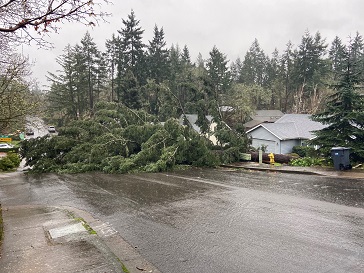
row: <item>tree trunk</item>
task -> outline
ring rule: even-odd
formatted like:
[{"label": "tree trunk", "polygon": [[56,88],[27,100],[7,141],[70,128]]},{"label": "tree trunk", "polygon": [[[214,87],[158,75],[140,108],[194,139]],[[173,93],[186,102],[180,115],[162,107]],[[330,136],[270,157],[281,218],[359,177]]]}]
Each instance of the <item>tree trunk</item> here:
[{"label": "tree trunk", "polygon": [[[290,155],[278,154],[274,154],[274,161],[278,163],[288,163],[292,160],[297,158],[297,157]],[[257,152],[251,152],[251,160],[255,162],[259,162],[259,153]],[[263,153],[263,157],[262,158],[263,162],[265,162],[269,163],[270,161],[269,154],[267,153]]]}]

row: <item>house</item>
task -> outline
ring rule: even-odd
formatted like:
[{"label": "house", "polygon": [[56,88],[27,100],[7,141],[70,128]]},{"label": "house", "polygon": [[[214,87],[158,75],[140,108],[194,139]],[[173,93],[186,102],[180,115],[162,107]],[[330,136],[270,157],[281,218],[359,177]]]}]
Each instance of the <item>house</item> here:
[{"label": "house", "polygon": [[[213,134],[217,125],[214,121],[213,123],[213,117],[209,115],[207,115],[206,118],[208,120],[209,124],[209,131],[213,133],[211,133],[204,135],[215,145],[217,144],[217,140],[216,138]],[[198,115],[196,114],[187,114],[185,115],[192,127],[197,133],[202,134],[201,131],[200,127],[196,124],[198,117]],[[179,123],[182,125],[185,125],[184,119],[184,115],[181,115],[179,119]]]},{"label": "house", "polygon": [[312,121],[309,114],[288,114],[284,115],[274,123],[262,123],[247,131],[247,135],[251,138],[253,147],[258,148],[265,147],[265,152],[269,153],[284,154],[291,153],[294,146],[304,146],[306,141],[315,138],[313,131],[320,130],[327,127],[319,122]]},{"label": "house", "polygon": [[264,122],[271,122],[269,123],[275,122],[279,119],[284,115],[280,110],[257,110],[254,115],[250,116],[251,120],[245,123],[244,126],[245,129],[248,130]]}]

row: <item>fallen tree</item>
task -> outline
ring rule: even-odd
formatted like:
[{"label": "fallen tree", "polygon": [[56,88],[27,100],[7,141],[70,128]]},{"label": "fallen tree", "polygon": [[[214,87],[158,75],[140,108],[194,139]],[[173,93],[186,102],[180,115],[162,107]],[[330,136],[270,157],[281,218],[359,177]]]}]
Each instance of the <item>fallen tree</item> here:
[{"label": "fallen tree", "polygon": [[[274,161],[278,163],[289,163],[290,161],[298,158],[299,157],[294,155],[280,154],[274,154]],[[251,161],[258,162],[259,162],[259,153],[257,152],[250,152],[251,156]],[[269,163],[270,162],[269,153],[263,153],[262,156],[262,161],[265,162]]]}]

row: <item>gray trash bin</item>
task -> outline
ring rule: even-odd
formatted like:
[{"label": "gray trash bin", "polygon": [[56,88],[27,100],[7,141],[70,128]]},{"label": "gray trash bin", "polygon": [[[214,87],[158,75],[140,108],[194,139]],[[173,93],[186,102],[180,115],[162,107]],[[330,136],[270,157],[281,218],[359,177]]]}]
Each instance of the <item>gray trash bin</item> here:
[{"label": "gray trash bin", "polygon": [[352,148],[342,147],[335,147],[331,149],[331,155],[333,159],[335,169],[338,170],[347,170],[352,168],[352,166],[350,164],[350,158],[349,160],[350,150]]}]

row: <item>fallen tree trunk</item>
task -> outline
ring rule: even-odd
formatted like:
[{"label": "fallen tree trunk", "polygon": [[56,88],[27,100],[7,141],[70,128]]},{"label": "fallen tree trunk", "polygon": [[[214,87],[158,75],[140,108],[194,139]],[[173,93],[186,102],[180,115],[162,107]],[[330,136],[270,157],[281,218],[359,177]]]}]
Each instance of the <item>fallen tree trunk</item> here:
[{"label": "fallen tree trunk", "polygon": [[[274,161],[278,163],[288,163],[292,160],[298,158],[297,156],[288,155],[284,154],[274,154]],[[259,162],[259,153],[257,152],[251,152],[251,161],[258,162]],[[267,153],[263,153],[262,160],[264,162],[270,162],[269,154]]]}]

